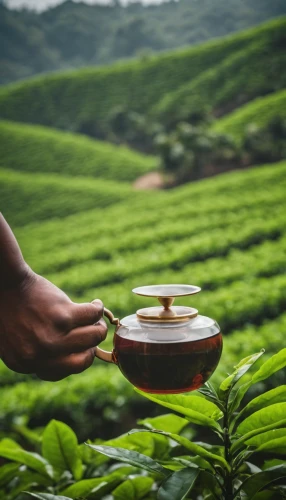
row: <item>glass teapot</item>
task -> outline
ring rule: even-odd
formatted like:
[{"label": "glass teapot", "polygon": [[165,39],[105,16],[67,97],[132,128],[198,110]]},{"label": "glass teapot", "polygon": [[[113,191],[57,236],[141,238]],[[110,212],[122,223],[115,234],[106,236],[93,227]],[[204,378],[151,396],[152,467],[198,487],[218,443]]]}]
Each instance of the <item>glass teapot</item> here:
[{"label": "glass teapot", "polygon": [[197,389],[207,381],[214,371],[220,359],[222,350],[222,336],[218,324],[212,319],[198,314],[197,310],[191,307],[181,306],[172,306],[175,298],[199,293],[201,288],[190,285],[176,284],[172,285],[158,285],[138,287],[132,290],[135,294],[147,297],[157,297],[162,306],[139,309],[136,314],[129,315],[121,320],[114,318],[112,312],[105,308],[104,314],[112,324],[116,325],[113,342],[114,347],[112,352],[105,351],[96,346],[95,355],[104,361],[114,363],[118,366],[124,376],[135,386],[143,391],[151,393],[178,393],[190,391]]}]

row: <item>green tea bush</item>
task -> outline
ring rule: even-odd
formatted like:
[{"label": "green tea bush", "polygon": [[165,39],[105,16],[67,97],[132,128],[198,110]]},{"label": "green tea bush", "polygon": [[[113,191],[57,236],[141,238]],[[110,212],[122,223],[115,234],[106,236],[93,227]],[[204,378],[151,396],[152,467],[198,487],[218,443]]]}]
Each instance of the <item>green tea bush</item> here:
[{"label": "green tea bush", "polygon": [[227,133],[231,134],[237,142],[241,143],[245,134],[246,128],[249,124],[254,124],[260,127],[264,127],[277,117],[280,117],[286,119],[286,90],[281,90],[267,96],[258,98],[236,110],[224,117],[214,122],[212,128],[215,132]]},{"label": "green tea bush", "polygon": [[44,127],[28,125],[2,121],[0,125],[1,154],[0,161],[0,166],[18,171],[47,174],[55,173],[67,176],[83,176],[101,178],[116,181],[131,182],[141,175],[157,168],[157,161],[155,157],[148,157],[131,150],[123,146],[117,146],[104,142],[96,141],[80,135],[62,132]]},{"label": "green tea bush", "polygon": [[131,197],[132,193],[128,184],[121,183],[120,189],[118,189],[118,183],[101,179],[96,180],[92,178],[76,177],[66,177],[54,174],[50,175],[30,173],[21,173],[6,169],[0,168],[0,208],[3,212],[9,223],[14,226],[22,226],[29,222],[55,218],[58,219],[69,215],[73,213],[84,212],[89,209],[98,207],[101,208],[106,207],[119,201]]},{"label": "green tea bush", "polygon": [[247,47],[253,42],[276,38],[278,34],[285,30],[285,20],[275,20],[253,29],[218,40],[214,40],[200,46],[152,57],[147,59],[114,64],[109,67],[91,68],[63,73],[46,75],[3,87],[0,93],[0,115],[2,119],[33,123],[39,123],[64,129],[83,132],[93,136],[103,137],[105,133],[105,126],[109,111],[119,105],[125,106],[134,111],[145,113],[153,107],[163,95],[180,87],[183,83],[191,80],[207,69],[214,66],[234,52]]},{"label": "green tea bush", "polygon": [[[141,419],[138,424],[142,426],[114,439],[79,445],[76,435],[66,424],[52,419],[42,431],[34,432],[24,427],[17,427],[22,443],[26,441],[34,451],[27,451],[17,441],[6,437],[0,441],[0,456],[4,462],[0,468],[0,494],[7,500],[23,500],[31,497],[40,500],[100,499],[111,493],[114,500],[127,499],[181,500],[186,497],[195,500],[203,499],[236,500],[240,499],[273,500],[285,498],[285,484],[286,470],[284,458],[286,454],[286,424],[285,415],[286,395],[285,384],[264,392],[260,384],[286,368],[286,348],[282,350],[254,369],[254,365],[262,356],[264,350],[242,359],[228,377],[214,385],[208,382],[194,393],[161,395],[149,394],[136,390],[139,394],[173,412],[158,417]],[[261,387],[257,396],[246,401],[247,392],[255,386]]]},{"label": "green tea bush", "polygon": [[286,86],[285,57],[284,45],[285,41],[285,32],[277,30],[275,37],[253,43],[247,47],[230,55],[211,69],[208,69],[190,82],[184,84],[177,90],[164,96],[152,110],[152,115],[158,120],[170,125],[179,121],[188,120],[191,116],[208,109],[213,116],[221,116],[249,101],[257,97],[276,91]]}]

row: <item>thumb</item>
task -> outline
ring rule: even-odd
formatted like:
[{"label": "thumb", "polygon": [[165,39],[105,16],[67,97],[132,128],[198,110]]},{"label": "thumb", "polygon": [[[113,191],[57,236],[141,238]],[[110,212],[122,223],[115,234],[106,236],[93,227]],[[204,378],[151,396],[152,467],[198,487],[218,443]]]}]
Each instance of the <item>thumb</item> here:
[{"label": "thumb", "polygon": [[102,318],[103,314],[103,303],[98,298],[91,303],[73,304],[72,315],[72,320],[75,327],[80,326],[84,326],[93,324],[98,322]]}]

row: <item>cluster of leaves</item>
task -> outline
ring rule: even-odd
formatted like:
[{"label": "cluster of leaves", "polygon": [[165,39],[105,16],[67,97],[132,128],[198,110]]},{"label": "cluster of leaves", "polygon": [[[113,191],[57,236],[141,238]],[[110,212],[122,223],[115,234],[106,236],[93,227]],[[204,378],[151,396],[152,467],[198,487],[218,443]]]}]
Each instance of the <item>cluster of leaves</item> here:
[{"label": "cluster of leaves", "polygon": [[[233,500],[252,499],[258,500],[286,498],[285,485],[286,469],[284,460],[286,453],[286,386],[282,385],[258,395],[245,405],[241,404],[248,390],[286,367],[286,348],[265,362],[245,381],[245,374],[262,355],[263,351],[243,359],[235,368],[234,372],[216,387],[208,383],[195,393],[184,395],[164,395],[140,394],[180,415],[169,414],[153,418],[147,418],[138,422],[146,428],[135,429],[126,435],[104,442],[89,443],[88,447],[78,444],[75,434],[67,425],[54,420],[49,423],[42,433],[33,432],[26,428],[18,429],[23,439],[27,440],[37,453],[27,451],[11,438],[5,438],[0,441],[0,457],[6,460],[0,469],[0,493],[8,500],[21,500],[29,496],[24,491],[28,489],[31,497],[42,500],[85,499],[99,499],[111,493],[114,500],[133,499],[183,500],[181,498]],[[190,424],[195,425],[198,437],[203,436],[204,442],[196,440]],[[110,463],[110,459],[117,460],[118,464]]]},{"label": "cluster of leaves", "polygon": [[161,476],[160,486],[156,497],[160,500],[180,500],[184,498],[237,500],[245,498],[249,500],[286,498],[285,484],[286,470],[285,462],[286,450],[286,422],[285,418],[286,400],[286,385],[279,386],[256,397],[245,406],[241,405],[244,396],[252,386],[268,378],[276,372],[286,367],[286,348],[260,366],[247,382],[241,383],[241,379],[264,352],[246,357],[235,367],[235,371],[230,375],[216,388],[209,382],[195,394],[189,396],[140,394],[184,416],[187,421],[211,430],[216,436],[215,440],[210,442],[195,442],[173,430],[168,423],[157,419],[140,422],[146,425],[147,430],[136,429],[131,431],[132,435],[144,432],[166,437],[177,444],[168,460],[152,460],[143,454],[112,446],[100,445],[90,446],[95,450],[111,458],[137,466]]}]

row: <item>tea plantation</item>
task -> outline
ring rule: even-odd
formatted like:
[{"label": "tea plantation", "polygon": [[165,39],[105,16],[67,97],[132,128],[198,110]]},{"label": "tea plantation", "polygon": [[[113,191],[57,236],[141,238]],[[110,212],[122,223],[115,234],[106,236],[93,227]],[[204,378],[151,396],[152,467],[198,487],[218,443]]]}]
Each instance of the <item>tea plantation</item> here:
[{"label": "tea plantation", "polygon": [[[94,140],[82,134],[109,139],[107,124],[111,113],[119,106],[142,114],[144,120],[157,121],[167,128],[175,121],[204,110],[211,115],[210,131],[232,134],[236,148],[249,124],[265,126],[278,117],[286,119],[285,29],[286,19],[281,18],[253,29],[195,47],[108,66],[46,75],[0,88],[0,208],[15,233],[27,262],[33,269],[63,289],[74,301],[89,302],[98,297],[119,318],[135,312],[138,308],[156,304],[156,300],[136,296],[131,291],[135,286],[166,283],[187,283],[201,286],[202,292],[196,296],[179,299],[176,303],[197,307],[200,314],[212,317],[220,324],[224,340],[223,357],[211,381],[221,380],[241,358],[265,348],[264,361],[284,346],[286,327],[286,160],[247,168],[248,162],[238,164],[240,169],[170,189],[137,191],[132,184],[138,177],[160,169],[159,158],[142,154],[124,145],[115,145],[103,140]],[[94,365],[87,371],[56,383],[44,382],[31,375],[13,373],[0,361],[0,437],[17,434],[37,444],[38,434],[30,430],[42,427],[55,418],[71,425],[81,441],[88,438],[109,439],[132,428],[139,417],[158,415],[158,406],[138,396],[116,367],[95,359]],[[285,370],[250,390],[250,398],[261,389],[270,389],[285,382]],[[113,330],[110,326],[108,336],[102,347],[111,350]],[[202,137],[201,155],[208,146]],[[97,469],[93,481],[104,469]],[[206,120],[202,128],[206,130],[209,124]],[[158,436],[157,451],[162,444]],[[98,459],[97,466],[106,462]]]},{"label": "tea plantation", "polygon": [[[183,84],[194,81],[201,76],[203,80],[202,91],[202,99],[211,85],[213,85],[212,93],[216,89],[222,94],[218,99],[226,103],[235,95],[235,91],[239,90],[239,94],[236,98],[236,107],[254,97],[281,87],[285,82],[285,58],[283,54],[286,20],[282,17],[258,27],[195,47],[151,57],[146,60],[119,63],[101,68],[90,68],[69,72],[46,75],[9,85],[0,89],[0,115],[2,119],[41,124],[74,131],[81,131],[97,136],[103,134],[110,110],[120,105],[141,113],[147,113],[162,99],[167,99],[167,94],[181,88]],[[262,52],[272,64],[262,66],[257,58]],[[222,80],[215,67],[222,62],[225,81],[221,89]],[[249,79],[249,85],[246,94],[241,95],[241,85],[246,85]],[[244,63],[245,68],[239,78],[237,72]],[[252,75],[252,66],[255,60],[255,70]],[[215,73],[208,73],[211,68]],[[241,56],[243,49],[246,55]]]},{"label": "tea plantation", "polygon": [[[177,301],[197,307],[201,313],[215,318],[221,326],[225,340],[225,348],[218,373],[226,373],[235,361],[238,351],[240,357],[265,347],[268,357],[282,346],[285,326],[286,284],[286,245],[285,216],[286,162],[276,164],[230,173],[168,191],[156,192],[156,196],[149,192],[116,200],[113,206],[83,211],[70,216],[17,228],[12,222],[16,215],[16,205],[11,211],[11,221],[26,259],[35,271],[42,274],[62,288],[76,301],[88,301],[98,297],[120,318],[156,301],[137,297],[130,292],[133,287],[150,283],[193,283],[202,287],[202,293],[197,296]],[[12,416],[27,415],[30,425],[38,425],[53,416],[66,420],[84,437],[97,433],[107,436],[106,427],[115,434],[128,408],[129,415],[136,415],[137,400],[130,387],[115,367],[108,367],[96,360],[93,367],[86,373],[56,384],[35,381],[30,377],[12,373],[2,365],[0,381],[2,385],[0,415],[2,422],[10,425]],[[27,204],[25,220],[33,220],[34,209]],[[9,202],[13,208],[14,194],[6,203],[8,215]],[[21,199],[23,194],[15,192],[15,199]],[[106,344],[110,349],[112,332]],[[77,190],[81,187],[77,179],[69,181],[78,183]],[[100,413],[100,408],[105,408],[104,414]],[[67,182],[66,196],[69,191]]]}]

